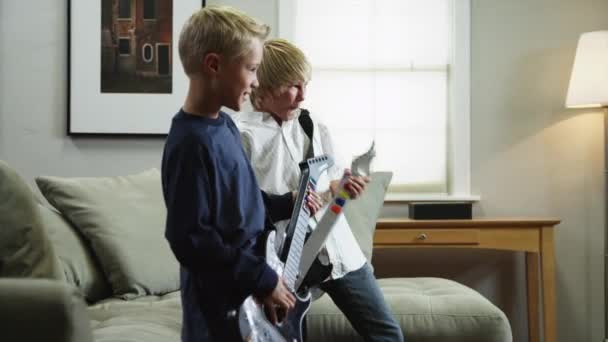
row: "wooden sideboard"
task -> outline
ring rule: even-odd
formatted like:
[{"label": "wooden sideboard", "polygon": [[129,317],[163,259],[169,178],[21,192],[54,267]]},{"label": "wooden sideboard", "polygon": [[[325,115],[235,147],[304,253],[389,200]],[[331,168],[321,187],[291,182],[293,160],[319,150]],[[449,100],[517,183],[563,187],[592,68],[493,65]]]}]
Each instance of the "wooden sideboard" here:
[{"label": "wooden sideboard", "polygon": [[[510,218],[502,219],[476,218],[471,220],[421,220],[399,219],[382,219],[377,222],[374,240],[374,248],[427,248],[448,247],[504,250],[525,252],[527,280],[527,297],[529,332],[530,342],[540,342],[540,321],[544,334],[544,340],[548,342],[556,342],[555,273],[554,228],[560,221],[556,219]],[[542,305],[544,315],[541,319],[540,309]]]}]

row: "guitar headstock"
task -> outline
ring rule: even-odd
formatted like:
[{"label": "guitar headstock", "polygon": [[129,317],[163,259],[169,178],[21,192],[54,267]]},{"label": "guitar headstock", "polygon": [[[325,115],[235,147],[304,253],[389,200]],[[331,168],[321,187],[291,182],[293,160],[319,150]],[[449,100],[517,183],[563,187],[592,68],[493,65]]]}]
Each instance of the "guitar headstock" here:
[{"label": "guitar headstock", "polygon": [[375,141],[372,141],[372,145],[370,147],[367,152],[354,158],[351,164],[351,171],[354,176],[369,176],[371,173],[370,169],[372,160],[376,156],[375,145]]}]

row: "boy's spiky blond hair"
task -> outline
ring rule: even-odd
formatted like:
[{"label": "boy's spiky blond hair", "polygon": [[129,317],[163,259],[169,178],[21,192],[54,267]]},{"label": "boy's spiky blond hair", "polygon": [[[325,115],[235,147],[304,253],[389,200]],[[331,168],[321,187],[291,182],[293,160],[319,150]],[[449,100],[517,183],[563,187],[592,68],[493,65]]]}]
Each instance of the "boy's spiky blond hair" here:
[{"label": "boy's spiky blond hair", "polygon": [[247,53],[252,40],[256,38],[264,41],[270,32],[270,27],[243,13],[233,8],[225,6],[208,6],[197,11],[185,22],[179,37],[179,54],[185,73],[191,75],[196,73],[205,55],[209,53],[217,53],[232,58],[239,57]]},{"label": "boy's spiky blond hair", "polygon": [[311,66],[303,52],[293,44],[284,39],[272,39],[264,43],[262,64],[258,67],[257,75],[259,86],[256,90],[255,88],[250,96],[253,107],[257,110],[261,110],[262,98],[278,90],[282,87],[287,86],[295,82],[309,82],[311,75]]}]

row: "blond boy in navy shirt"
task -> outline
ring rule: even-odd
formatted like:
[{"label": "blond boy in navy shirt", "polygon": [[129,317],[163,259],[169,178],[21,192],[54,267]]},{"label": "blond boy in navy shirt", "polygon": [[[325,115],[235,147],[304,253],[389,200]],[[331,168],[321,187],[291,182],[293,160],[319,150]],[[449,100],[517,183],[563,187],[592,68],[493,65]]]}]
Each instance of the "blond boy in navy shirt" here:
[{"label": "blond boy in navy shirt", "polygon": [[[224,106],[237,111],[257,84],[256,72],[262,58],[262,44],[270,28],[236,10],[225,7],[206,7],[193,14],[184,25],[179,38],[179,52],[181,61],[189,80],[189,89],[183,106],[173,118],[163,153],[162,168],[163,191],[167,210],[166,237],[181,266],[181,289],[183,313],[182,341],[232,341],[240,339],[233,313],[248,296],[253,295],[270,308],[292,309],[296,301],[275,271],[268,266],[258,250],[260,237],[269,224],[265,208],[275,220],[287,219],[293,208],[293,194],[267,195],[260,191],[252,169],[242,147],[238,130],[232,120],[219,109]],[[309,200],[309,206],[314,211],[321,205]]]}]

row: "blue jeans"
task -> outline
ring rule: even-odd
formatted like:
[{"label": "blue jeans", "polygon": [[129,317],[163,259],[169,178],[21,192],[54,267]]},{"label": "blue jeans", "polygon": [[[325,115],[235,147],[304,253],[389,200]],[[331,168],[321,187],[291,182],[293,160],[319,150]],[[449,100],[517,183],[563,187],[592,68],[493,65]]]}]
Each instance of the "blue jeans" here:
[{"label": "blue jeans", "polygon": [[374,341],[399,342],[404,341],[404,337],[399,325],[395,320],[386,302],[375,277],[369,264],[366,262],[363,267],[355,271],[348,273],[344,277],[322,283],[320,287],[327,293],[349,321],[355,330],[363,337],[365,341]]}]

